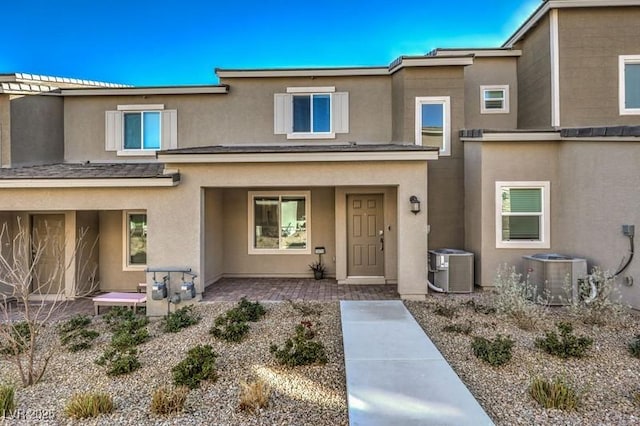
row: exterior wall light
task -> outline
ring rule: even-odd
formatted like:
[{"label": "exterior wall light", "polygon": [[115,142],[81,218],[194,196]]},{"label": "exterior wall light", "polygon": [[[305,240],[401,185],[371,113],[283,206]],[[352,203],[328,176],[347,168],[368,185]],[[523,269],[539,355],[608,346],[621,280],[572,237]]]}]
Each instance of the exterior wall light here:
[{"label": "exterior wall light", "polygon": [[421,211],[420,202],[416,195],[412,195],[409,200],[411,204],[411,212],[415,214],[416,215]]}]

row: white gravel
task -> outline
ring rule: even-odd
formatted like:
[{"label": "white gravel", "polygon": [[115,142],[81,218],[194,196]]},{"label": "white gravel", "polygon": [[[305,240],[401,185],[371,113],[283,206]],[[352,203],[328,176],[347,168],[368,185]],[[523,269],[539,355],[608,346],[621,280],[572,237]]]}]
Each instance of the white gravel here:
[{"label": "white gravel", "polygon": [[[621,321],[599,327],[588,326],[569,314],[564,308],[549,308],[535,330],[525,331],[518,328],[509,318],[495,314],[480,314],[463,304],[472,297],[484,304],[491,305],[491,296],[477,294],[472,296],[464,295],[434,296],[423,302],[406,302],[407,307],[495,423],[501,425],[640,425],[640,406],[633,402],[633,395],[640,391],[640,360],[628,354],[627,345],[635,335],[640,333],[640,315],[636,312],[624,317]],[[575,334],[593,337],[594,343],[587,357],[580,359],[563,359],[550,355],[534,347],[535,338],[544,336],[544,331],[554,329],[557,321],[571,319]],[[549,379],[561,375],[581,393],[580,404],[576,410],[571,412],[552,409],[546,410],[529,396],[528,389],[531,379],[536,376]],[[492,367],[474,356],[471,347],[473,336],[493,338],[498,334],[511,337],[515,342],[511,361],[500,367]],[[469,320],[473,326],[473,331],[468,335],[443,332],[443,326],[453,323],[466,324]],[[457,316],[452,319],[434,314],[433,308],[439,304],[451,304],[457,306]]]},{"label": "white gravel", "polygon": [[[106,375],[105,368],[94,363],[107,345],[111,336],[99,316],[93,321],[101,335],[92,349],[76,353],[60,351],[52,360],[42,382],[27,388],[17,387],[18,410],[28,419],[5,419],[6,424],[89,424],[106,425],[121,424],[140,425],[144,424],[179,425],[342,425],[348,423],[347,414],[344,363],[338,302],[324,303],[299,302],[322,309],[319,316],[304,316],[287,302],[264,303],[268,313],[260,322],[252,323],[248,337],[240,343],[227,343],[213,338],[208,332],[216,316],[236,305],[230,302],[199,304],[198,309],[203,318],[200,323],[175,334],[163,333],[157,320],[149,326],[153,339],[138,347],[142,368],[128,375],[111,378]],[[199,344],[210,344],[219,356],[216,362],[219,378],[215,383],[206,383],[200,388],[190,392],[184,413],[170,417],[158,417],[150,413],[151,394],[158,386],[172,383],[171,368],[183,359],[188,349]],[[311,320],[317,327],[318,339],[325,344],[329,361],[326,365],[287,368],[277,365],[269,352],[269,345],[274,342],[280,346],[302,320]],[[64,405],[74,392],[105,391],[113,397],[116,409],[112,414],[86,421],[71,421],[63,415]],[[270,405],[255,416],[238,410],[240,382],[258,379],[264,379],[272,388]],[[18,379],[8,365],[0,362],[0,382],[18,383]],[[51,420],[43,420],[43,416],[55,417]],[[48,327],[49,333],[53,333],[53,327]]]}]

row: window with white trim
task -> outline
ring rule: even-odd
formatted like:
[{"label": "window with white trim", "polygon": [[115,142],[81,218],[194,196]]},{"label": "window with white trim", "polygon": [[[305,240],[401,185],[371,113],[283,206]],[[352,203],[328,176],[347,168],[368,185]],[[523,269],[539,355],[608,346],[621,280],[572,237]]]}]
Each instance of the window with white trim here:
[{"label": "window with white trim", "polygon": [[496,182],[496,248],[550,248],[550,183],[546,181],[535,181],[533,182]]},{"label": "window with white trim", "polygon": [[119,105],[115,111],[106,111],[105,128],[105,151],[114,151],[120,156],[154,155],[157,150],[177,148],[177,110],[165,110],[163,104],[146,104],[142,105]]},{"label": "window with white trim", "polygon": [[480,86],[481,96],[481,114],[509,113],[509,85],[488,85],[486,86]]},{"label": "window with white trim", "polygon": [[415,112],[415,144],[419,145],[435,147],[439,148],[440,155],[447,156],[451,154],[451,140],[450,96],[442,97],[416,97]]},{"label": "window with white trim", "polygon": [[143,269],[147,264],[147,215],[145,211],[123,211],[123,229],[124,233],[123,237],[124,245],[124,270],[132,270]]},{"label": "window with white trim", "polygon": [[288,87],[286,93],[275,93],[274,98],[274,134],[287,134],[287,139],[333,139],[340,133],[348,133],[349,119],[348,92],[335,92],[335,87]]},{"label": "window with white trim", "polygon": [[619,105],[621,115],[635,115],[640,114],[640,55],[621,55],[619,58]]},{"label": "window with white trim", "polygon": [[263,191],[250,191],[248,194],[249,254],[310,254],[310,191],[289,191],[285,192]]}]

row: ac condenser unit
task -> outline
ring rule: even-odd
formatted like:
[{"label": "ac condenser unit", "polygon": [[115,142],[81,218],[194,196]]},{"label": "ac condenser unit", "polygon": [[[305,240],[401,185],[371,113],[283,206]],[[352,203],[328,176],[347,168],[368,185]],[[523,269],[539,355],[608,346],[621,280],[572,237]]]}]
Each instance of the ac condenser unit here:
[{"label": "ac condenser unit", "polygon": [[567,305],[579,297],[578,280],[587,277],[587,263],[586,259],[551,253],[543,253],[524,257],[524,270],[527,284],[532,290],[531,295],[534,301],[552,305]]},{"label": "ac condenser unit", "polygon": [[473,253],[462,250],[446,249],[429,250],[429,278],[434,285],[449,293],[469,293],[473,292],[474,280],[474,257]]}]

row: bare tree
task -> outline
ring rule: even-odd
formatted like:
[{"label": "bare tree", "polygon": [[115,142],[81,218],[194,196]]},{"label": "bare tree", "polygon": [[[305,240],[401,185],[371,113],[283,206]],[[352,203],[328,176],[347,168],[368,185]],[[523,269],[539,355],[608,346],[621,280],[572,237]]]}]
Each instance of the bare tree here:
[{"label": "bare tree", "polygon": [[[97,245],[97,237],[91,245],[86,242],[88,229],[80,229],[75,242],[72,255],[68,258],[65,256],[66,242],[56,237],[56,230],[46,223],[43,229],[35,229],[31,232],[18,216],[13,230],[5,221],[0,232],[0,322],[0,359],[14,365],[24,387],[37,383],[41,380],[51,358],[55,354],[56,346],[43,344],[43,327],[49,322],[62,316],[68,304],[65,292],[65,274],[75,266],[73,278],[74,296],[83,296],[78,293],[78,282],[84,281],[89,284],[81,289],[84,295],[94,292],[98,284],[96,279],[97,265],[92,263],[92,255]],[[38,268],[45,256],[47,261],[47,268]]]}]

